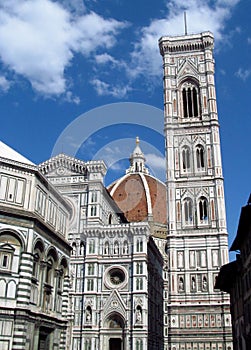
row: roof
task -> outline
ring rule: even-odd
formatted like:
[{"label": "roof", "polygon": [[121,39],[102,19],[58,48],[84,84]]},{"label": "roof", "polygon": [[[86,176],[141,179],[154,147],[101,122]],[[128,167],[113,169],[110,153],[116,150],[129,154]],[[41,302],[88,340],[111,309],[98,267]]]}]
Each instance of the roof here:
[{"label": "roof", "polygon": [[249,200],[247,205],[243,207],[242,208],[236,237],[235,238],[229,251],[233,251],[240,250],[241,248],[245,243],[245,242],[251,234],[251,204],[250,200]]},{"label": "roof", "polygon": [[230,293],[231,289],[233,288],[234,282],[238,273],[238,261],[234,261],[232,262],[231,262],[222,266],[220,270],[219,274],[216,279],[215,288],[220,290],[223,291]]},{"label": "roof", "polygon": [[108,186],[108,190],[116,203],[124,214],[127,220],[131,222],[152,221],[156,223],[165,224],[167,223],[167,210],[166,191],[166,187],[164,183],[149,174],[149,170],[145,166],[145,157],[139,146],[139,139],[136,137],[136,147],[130,158],[130,167],[126,170],[126,174]]},{"label": "roof", "polygon": [[23,163],[30,165],[35,165],[35,164],[16,151],[12,148],[7,145],[1,141],[0,142],[0,157]]}]

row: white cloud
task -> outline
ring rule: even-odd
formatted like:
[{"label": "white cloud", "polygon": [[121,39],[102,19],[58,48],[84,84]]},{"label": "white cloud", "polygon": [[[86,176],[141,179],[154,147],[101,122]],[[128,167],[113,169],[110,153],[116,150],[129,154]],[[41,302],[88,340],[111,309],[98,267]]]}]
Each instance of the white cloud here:
[{"label": "white cloud", "polygon": [[59,2],[48,0],[2,0],[0,4],[0,59],[7,68],[23,76],[29,80],[33,88],[40,93],[46,95],[58,95],[67,91],[67,80],[65,76],[65,70],[71,63],[74,53],[80,53],[87,56],[98,48],[111,48],[116,42],[116,36],[120,30],[126,26],[126,24],[112,19],[105,19],[95,13],[87,13],[80,15],[75,12],[63,7]]},{"label": "white cloud", "polygon": [[116,62],[115,58],[110,55],[106,53],[102,54],[100,54],[95,56],[95,59],[96,63],[101,64],[106,64],[112,62],[112,63],[116,63],[117,61]]},{"label": "white cloud", "polygon": [[78,105],[80,102],[80,98],[78,96],[74,96],[72,92],[71,91],[67,91],[65,95],[65,100],[66,102],[73,103]]},{"label": "white cloud", "polygon": [[141,37],[139,41],[135,43],[134,49],[131,55],[131,64],[128,70],[128,75],[134,78],[140,75],[145,74],[152,79],[154,76],[159,77],[161,73],[161,59],[158,50],[158,39],[164,35],[184,35],[184,11],[186,11],[188,33],[194,33],[206,31],[213,31],[217,43],[224,39],[224,29],[226,21],[230,18],[232,9],[240,0],[220,0],[216,1],[202,0],[188,0],[185,2],[182,0],[169,0],[171,1],[166,1],[167,11],[166,17],[152,20],[149,26],[143,27],[141,30]]},{"label": "white cloud", "polygon": [[250,37],[246,40],[248,40],[248,44],[251,44],[251,37]]},{"label": "white cloud", "polygon": [[[106,19],[94,12],[87,12],[88,1],[73,0],[0,0],[0,60],[3,64],[5,69],[24,77],[30,82],[34,90],[45,96],[62,96],[66,101],[79,104],[79,98],[74,96],[70,90],[72,86],[68,80],[67,70],[73,62],[73,58],[76,53],[83,55],[85,59],[94,58],[93,70],[98,65],[98,73],[101,74],[101,69],[107,69],[106,74],[111,69],[120,71],[120,81],[116,83],[112,82],[114,75],[109,75],[110,82],[95,78],[90,81],[99,96],[109,95],[118,98],[124,98],[132,89],[132,81],[140,76],[145,76],[144,81],[150,80],[152,86],[156,77],[161,82],[161,59],[158,49],[158,39],[163,35],[184,34],[183,12],[187,11],[188,32],[196,32],[211,30],[219,43],[224,37],[224,27],[227,20],[231,15],[232,9],[240,0],[182,0],[166,0],[166,15],[159,19],[153,19],[149,25],[138,29],[134,36],[139,38],[133,45],[130,62],[125,61],[125,56],[111,55],[109,51],[117,42],[119,32],[128,26],[128,22],[120,22],[112,18]],[[129,82],[124,83],[126,72]],[[247,42],[251,42],[250,37]],[[2,81],[1,86],[5,85]]]},{"label": "white cloud", "polygon": [[166,164],[165,157],[162,157],[152,153],[153,154],[145,154],[146,162],[146,164],[152,168],[157,169],[164,169],[165,171]]},{"label": "white cloud", "polygon": [[112,64],[112,66],[117,67],[126,67],[126,63],[125,62],[121,60],[121,61],[116,59],[112,56],[107,53],[103,53],[95,56],[95,60],[97,64],[105,65],[106,64]]},{"label": "white cloud", "polygon": [[124,85],[118,86],[120,85],[112,85],[103,81],[102,81],[99,79],[94,79],[89,82],[93,85],[93,86],[99,96],[106,96],[110,95],[116,98],[121,98],[126,97],[129,91],[131,91],[131,87],[128,85],[122,84]]},{"label": "white cloud", "polygon": [[246,81],[249,77],[250,75],[251,77],[251,69],[245,69],[247,70],[240,68],[239,68],[237,72],[235,74],[237,77],[244,81]]},{"label": "white cloud", "polygon": [[9,89],[11,85],[10,81],[7,80],[4,76],[0,76],[0,90],[4,91],[2,92],[7,92]]}]

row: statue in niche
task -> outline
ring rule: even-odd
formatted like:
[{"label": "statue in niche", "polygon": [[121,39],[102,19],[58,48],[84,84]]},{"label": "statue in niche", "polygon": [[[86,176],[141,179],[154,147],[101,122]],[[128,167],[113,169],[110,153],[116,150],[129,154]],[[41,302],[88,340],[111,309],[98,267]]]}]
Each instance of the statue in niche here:
[{"label": "statue in niche", "polygon": [[104,252],[106,256],[107,255],[109,254],[109,245],[107,241],[105,244]]},{"label": "statue in niche", "polygon": [[192,277],[192,290],[195,290],[196,288],[196,284],[195,279],[196,278]]},{"label": "statue in niche", "polygon": [[203,290],[207,290],[207,280],[205,276],[204,275],[203,280],[202,286]]},{"label": "statue in niche", "polygon": [[178,284],[179,291],[184,291],[184,282],[182,277],[180,277],[179,280],[179,286]]},{"label": "statue in niche", "polygon": [[138,306],[136,310],[136,322],[137,324],[142,323],[142,311],[140,307]]},{"label": "statue in niche", "polygon": [[119,246],[117,242],[115,242],[114,249],[114,254],[118,254],[119,252]]},{"label": "statue in niche", "polygon": [[92,311],[90,307],[87,307],[86,312],[86,321],[87,323],[91,323],[92,319]]},{"label": "statue in niche", "polygon": [[128,243],[126,242],[124,242],[123,248],[123,252],[124,254],[128,254]]}]

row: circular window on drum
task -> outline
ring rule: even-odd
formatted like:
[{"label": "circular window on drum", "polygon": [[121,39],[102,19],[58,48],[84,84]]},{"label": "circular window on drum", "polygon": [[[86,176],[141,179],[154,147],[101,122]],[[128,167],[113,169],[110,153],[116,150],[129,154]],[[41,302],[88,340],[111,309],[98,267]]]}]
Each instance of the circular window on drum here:
[{"label": "circular window on drum", "polygon": [[110,288],[120,288],[124,287],[127,282],[127,272],[125,268],[121,266],[117,267],[113,267],[115,266],[111,267],[106,271],[105,282],[105,284]]}]

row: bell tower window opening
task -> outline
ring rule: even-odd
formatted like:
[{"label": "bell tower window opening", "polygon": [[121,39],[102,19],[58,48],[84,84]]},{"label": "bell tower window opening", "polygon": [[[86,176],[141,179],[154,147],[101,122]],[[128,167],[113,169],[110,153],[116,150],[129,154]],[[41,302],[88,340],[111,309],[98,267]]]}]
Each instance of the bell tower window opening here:
[{"label": "bell tower window opening", "polygon": [[191,166],[190,157],[190,150],[189,148],[185,146],[182,151],[182,167],[183,171],[189,171]]},{"label": "bell tower window opening", "polygon": [[206,198],[205,197],[201,197],[199,200],[198,207],[199,205],[199,218],[201,223],[206,223],[208,220],[208,202]]},{"label": "bell tower window opening", "polygon": [[186,118],[191,118],[198,117],[199,115],[199,97],[198,88],[190,84],[185,85],[182,90],[183,110],[183,117]]},{"label": "bell tower window opening", "polygon": [[193,223],[193,206],[191,198],[185,198],[183,203],[184,215],[184,221],[185,225],[192,225]]},{"label": "bell tower window opening", "polygon": [[205,156],[204,148],[200,145],[196,147],[196,161],[197,169],[199,170],[203,170],[205,167],[205,163],[204,154]]}]

